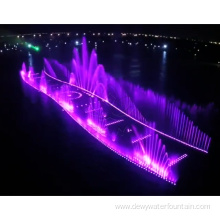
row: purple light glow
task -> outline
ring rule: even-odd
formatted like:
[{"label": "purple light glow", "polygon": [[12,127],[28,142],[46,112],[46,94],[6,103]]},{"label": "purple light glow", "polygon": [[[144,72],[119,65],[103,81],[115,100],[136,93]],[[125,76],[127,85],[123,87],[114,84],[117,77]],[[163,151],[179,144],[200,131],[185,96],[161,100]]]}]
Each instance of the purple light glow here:
[{"label": "purple light glow", "polygon": [[87,119],[87,122],[89,126],[90,126],[96,131],[102,135],[105,135],[106,131],[100,127],[92,121],[89,119]]},{"label": "purple light glow", "polygon": [[[120,83],[106,73],[103,66],[97,63],[97,56],[94,49],[89,57],[85,38],[83,38],[82,51],[82,58],[81,60],[77,49],[73,49],[74,58],[71,63],[71,68],[69,69],[56,61],[49,61],[45,58],[45,70],[40,75],[35,73],[31,66],[27,72],[25,64],[22,65],[21,78],[32,87],[50,97],[66,111],[72,119],[73,119],[94,137],[110,149],[122,157],[138,166],[175,185],[177,179],[171,167],[173,165],[186,157],[185,154],[181,157],[171,161],[159,135],[164,136],[201,151],[207,152],[211,139],[196,128],[190,120],[173,105],[167,102],[164,97],[160,100],[151,95],[144,104],[161,109],[160,114],[168,115],[168,126],[172,136],[156,128],[156,126],[160,126],[149,118],[147,121],[137,107],[139,100],[135,99],[137,93],[141,92],[141,88],[135,86],[126,82]],[[135,94],[131,95],[131,88],[135,88]],[[176,133],[171,133],[173,127]],[[195,130],[199,136],[194,136]],[[125,124],[130,126],[125,128]]]},{"label": "purple light glow", "polygon": [[149,137],[151,137],[150,133],[149,135],[143,136],[145,137],[140,137],[140,138],[133,141],[131,142],[134,143],[135,143]]},{"label": "purple light glow", "polygon": [[169,166],[172,166],[176,164],[188,156],[189,155],[185,154],[175,159],[170,161]]},{"label": "purple light glow", "polygon": [[119,120],[106,124],[106,126],[108,126],[116,124],[124,121],[122,118],[121,120]]},{"label": "purple light glow", "polygon": [[[172,102],[164,96],[156,93],[149,89],[145,90],[139,86],[123,80],[120,80],[120,85],[126,90],[133,101],[139,109],[142,109],[143,114],[146,119],[152,120],[156,122],[156,132],[169,138],[179,142],[185,145],[200,151],[207,153],[210,145],[211,139],[203,132],[198,129],[194,124],[181,110],[180,102]],[[200,107],[196,107],[195,104],[192,108],[195,114],[196,110],[200,111],[206,111]],[[210,142],[206,142],[206,138],[208,138]],[[185,104],[186,105],[189,110],[191,108]]]}]

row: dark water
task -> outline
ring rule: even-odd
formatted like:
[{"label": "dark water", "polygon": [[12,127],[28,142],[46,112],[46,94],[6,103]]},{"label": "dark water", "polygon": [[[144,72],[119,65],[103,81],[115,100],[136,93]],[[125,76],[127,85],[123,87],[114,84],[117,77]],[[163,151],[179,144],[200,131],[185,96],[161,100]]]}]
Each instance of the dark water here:
[{"label": "dark water", "polygon": [[[207,129],[213,140],[208,155],[186,149],[190,153],[188,158],[182,161],[177,168],[180,177],[176,187],[164,182],[122,159],[106,148],[86,132],[76,123],[51,100],[26,85],[22,84],[18,74],[23,60],[27,60],[27,53],[0,55],[1,77],[0,83],[1,93],[1,129],[0,170],[1,174],[0,189],[0,195],[220,195],[218,180],[219,172],[219,119],[218,114],[210,118]],[[220,92],[219,81],[220,67],[209,60],[198,59],[179,50],[166,51],[160,50],[147,50],[142,47],[132,47],[116,45],[112,42],[97,49],[100,63],[104,64],[107,71],[116,77],[121,77],[166,95],[190,104],[196,104],[204,106],[211,102],[215,103],[215,108],[219,110],[219,96]],[[72,52],[59,49],[50,54],[44,53],[45,56],[56,57],[65,63],[70,57]],[[42,60],[42,54],[34,55],[34,66],[41,70]],[[181,148],[183,146],[175,145]]]}]

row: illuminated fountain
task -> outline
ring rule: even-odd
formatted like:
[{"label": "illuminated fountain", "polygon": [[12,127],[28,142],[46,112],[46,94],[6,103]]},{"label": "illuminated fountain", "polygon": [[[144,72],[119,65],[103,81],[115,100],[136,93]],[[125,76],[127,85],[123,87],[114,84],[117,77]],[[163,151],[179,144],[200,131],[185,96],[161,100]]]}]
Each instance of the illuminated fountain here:
[{"label": "illuminated fountain", "polygon": [[[163,138],[169,138],[185,145],[207,153],[211,139],[206,134],[202,132],[185,116],[183,112],[163,97],[160,100],[142,89],[126,82],[120,82],[105,72],[104,66],[97,63],[97,53],[93,50],[89,57],[85,38],[83,38],[82,55],[82,60],[77,49],[73,51],[74,57],[71,63],[71,67],[62,65],[57,61],[44,59],[45,67],[41,74],[36,74],[31,66],[28,71],[24,63],[20,75],[26,83],[50,97],[66,111],[70,116],[74,120],[93,136],[110,149],[122,157],[140,167],[175,185],[177,180],[177,175],[174,171],[173,167],[188,155],[169,155],[165,146],[162,142]],[[140,103],[149,110],[157,110],[159,114],[145,114],[140,107]],[[138,93],[140,93],[143,99],[138,98]]]},{"label": "illuminated fountain", "polygon": [[[171,138],[176,140],[186,145],[187,146],[207,153],[211,142],[211,138],[203,132],[195,125],[193,121],[189,119],[184,112],[180,109],[180,102],[175,102],[170,100],[164,96],[156,93],[149,89],[145,90],[139,86],[122,80],[120,80],[120,85],[126,90],[133,101],[139,109],[142,109],[143,114],[146,119],[152,120],[156,122],[157,126],[156,125],[157,130],[161,131],[167,135],[172,136]],[[202,108],[195,105],[192,107],[186,106],[189,110],[195,114],[198,111],[202,111]],[[208,107],[210,108],[210,104]]]}]

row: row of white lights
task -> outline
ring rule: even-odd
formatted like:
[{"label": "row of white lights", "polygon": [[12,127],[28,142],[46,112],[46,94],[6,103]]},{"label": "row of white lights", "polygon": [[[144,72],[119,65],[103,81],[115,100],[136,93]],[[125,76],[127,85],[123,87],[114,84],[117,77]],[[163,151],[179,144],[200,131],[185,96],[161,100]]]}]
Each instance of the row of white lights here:
[{"label": "row of white lights", "polygon": [[[136,37],[140,36],[151,37],[157,38],[176,39],[180,39],[179,37],[173,36],[156,35],[152,34],[148,34],[134,33],[121,33],[122,36],[132,36]],[[48,35],[48,33],[40,33],[36,34],[25,34],[21,35],[21,37],[24,38],[24,36],[28,36],[33,35],[33,37],[39,36],[40,38],[43,35]],[[103,33],[105,34],[97,33],[92,33],[93,36],[98,36],[103,35],[114,36],[114,33]],[[60,36],[62,34],[66,34],[68,36],[71,34],[69,33],[64,32],[60,32],[58,33],[51,33],[50,36],[56,35]],[[220,42],[215,42],[209,41],[209,43],[213,44],[220,45]],[[193,39],[186,38],[186,40],[190,40],[195,41],[197,40]],[[11,35],[7,37],[14,37],[14,35]],[[21,38],[20,37],[20,35],[17,35],[17,38]],[[77,36],[80,34],[78,33],[74,34]],[[86,33],[83,33],[83,35],[86,35]],[[4,37],[5,36],[0,36],[0,37]]]},{"label": "row of white lights", "polygon": [[[135,37],[140,36],[150,37],[161,38],[179,39],[178,37],[166,36],[159,35],[145,34],[141,34],[125,33],[121,33],[122,37],[123,36],[131,35]],[[56,35],[59,36],[62,34],[67,34],[65,35],[70,36],[70,33],[51,33],[50,36]],[[91,34],[94,36],[98,35],[97,36],[103,35],[100,33],[95,33]],[[33,37],[39,36],[40,37],[43,35],[39,34],[33,34]],[[114,36],[114,33],[109,33],[106,35],[110,36]],[[25,35],[29,35],[31,34],[26,34],[21,36],[23,39]],[[80,34],[78,33],[74,34],[77,36]],[[17,34],[17,38],[20,38],[19,34],[18,36]],[[83,33],[84,37],[86,34],[87,33]]]}]

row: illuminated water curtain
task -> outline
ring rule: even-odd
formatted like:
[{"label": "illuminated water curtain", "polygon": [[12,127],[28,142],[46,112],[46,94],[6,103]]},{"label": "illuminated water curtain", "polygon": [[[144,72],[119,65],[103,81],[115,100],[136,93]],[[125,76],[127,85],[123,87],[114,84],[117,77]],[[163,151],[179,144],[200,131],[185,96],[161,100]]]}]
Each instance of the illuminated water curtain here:
[{"label": "illuminated water curtain", "polygon": [[[35,73],[33,67],[26,68],[25,64],[22,65],[21,76],[26,83],[50,97],[68,113],[70,117],[104,145],[123,158],[153,174],[175,185],[177,180],[177,175],[174,171],[174,166],[188,156],[185,153],[180,155],[169,156],[167,152],[166,147],[162,142],[163,138],[167,138],[179,143],[184,146],[207,153],[210,144],[211,138],[203,132],[177,107],[171,103],[163,96],[159,96],[150,90],[146,90],[127,82],[117,80],[105,72],[103,65],[98,64],[95,50],[88,54],[86,39],[83,37],[82,52],[81,58],[77,49],[73,50],[74,57],[71,62],[71,65],[65,66],[54,60],[50,60],[44,59],[45,67],[41,74]],[[142,112],[140,106],[145,107]],[[147,114],[153,112],[154,114]]]}]

